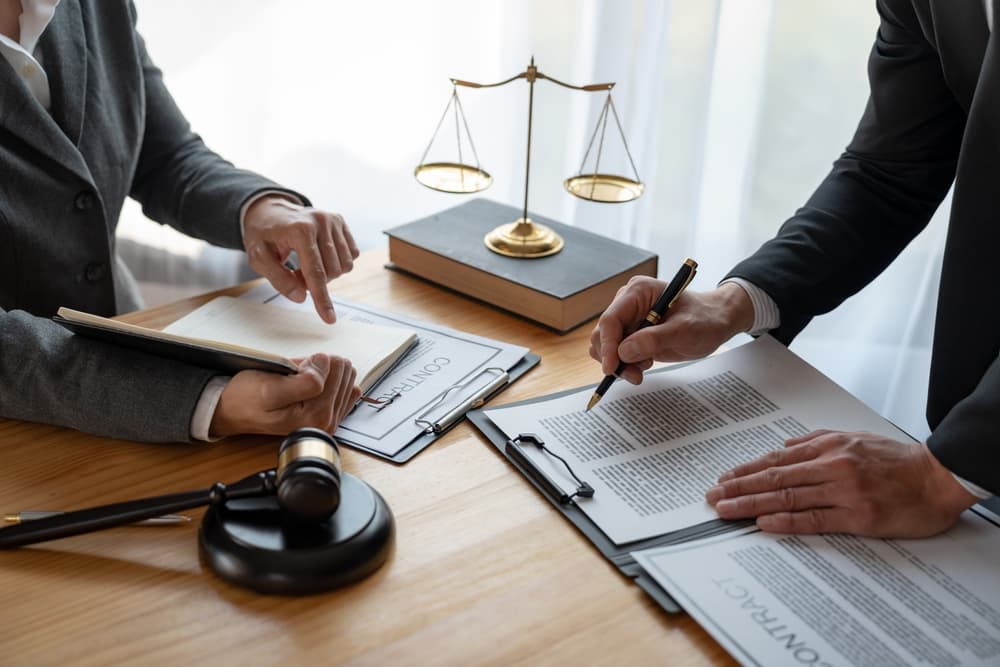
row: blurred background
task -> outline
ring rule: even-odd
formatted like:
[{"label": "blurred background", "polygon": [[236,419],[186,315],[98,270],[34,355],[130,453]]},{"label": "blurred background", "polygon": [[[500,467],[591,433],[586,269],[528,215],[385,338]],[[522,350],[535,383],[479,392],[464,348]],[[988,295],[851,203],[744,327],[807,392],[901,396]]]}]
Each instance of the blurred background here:
[{"label": "blurred background", "polygon": [[[524,70],[533,55],[540,71],[574,85],[614,81],[613,98],[646,195],[627,205],[594,204],[571,197],[562,180],[579,172],[605,94],[571,91],[543,81],[536,84],[529,210],[659,253],[661,272],[668,275],[688,255],[700,261],[695,289],[709,289],[734,263],[760,245],[805,201],[850,139],[867,97],[866,61],[878,24],[873,0],[455,0],[341,2],[326,0],[136,0],[140,29],[176,100],[208,145],[238,166],[255,170],[310,197],[316,206],[343,214],[363,250],[385,245],[383,230],[466,201],[421,187],[412,176],[452,92],[450,77],[486,83],[500,81]],[[929,227],[875,283],[832,313],[816,319],[794,342],[792,349],[917,438],[927,436],[924,402],[947,201]],[[145,219],[136,204],[127,205],[119,231],[123,255],[136,272],[149,305],[251,278],[240,253],[211,248]],[[523,204],[527,85],[519,81],[493,90],[458,90],[481,165],[495,177],[492,188],[479,195],[519,207]],[[622,145],[609,123],[601,170],[631,173]],[[454,128],[444,126],[427,158],[456,159]]]}]

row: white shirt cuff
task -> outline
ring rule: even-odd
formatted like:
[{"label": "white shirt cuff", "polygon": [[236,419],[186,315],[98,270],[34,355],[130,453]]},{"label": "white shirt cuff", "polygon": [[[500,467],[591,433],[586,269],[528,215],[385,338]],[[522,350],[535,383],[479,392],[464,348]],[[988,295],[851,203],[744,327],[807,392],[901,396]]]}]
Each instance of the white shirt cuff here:
[{"label": "white shirt cuff", "polygon": [[763,289],[744,279],[737,277],[732,277],[724,280],[719,284],[733,283],[739,285],[748,295],[752,303],[754,311],[754,321],[752,327],[747,333],[752,336],[761,335],[780,326],[780,313],[777,305],[771,297]]},{"label": "white shirt cuff", "polygon": [[286,191],[274,190],[265,190],[255,194],[246,201],[241,207],[239,217],[241,236],[241,241],[244,236],[244,228],[246,212],[251,205],[263,197],[273,195],[277,195],[295,203],[301,205],[305,205],[299,198]]},{"label": "white shirt cuff", "polygon": [[209,434],[212,419],[222,393],[231,378],[224,376],[218,376],[210,379],[206,385],[200,397],[193,414],[190,429],[191,437],[196,440],[211,442],[217,441],[222,438],[212,438]]},{"label": "white shirt cuff", "polygon": [[994,494],[968,481],[954,473],[952,473],[954,479],[970,493],[979,499],[982,500],[992,497]]}]

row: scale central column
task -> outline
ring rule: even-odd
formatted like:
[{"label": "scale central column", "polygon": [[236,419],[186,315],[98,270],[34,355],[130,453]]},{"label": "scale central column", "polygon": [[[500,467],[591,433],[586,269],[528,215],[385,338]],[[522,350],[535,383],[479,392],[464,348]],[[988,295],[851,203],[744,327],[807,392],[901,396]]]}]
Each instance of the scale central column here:
[{"label": "scale central column", "polygon": [[533,105],[533,87],[538,74],[533,57],[524,76],[529,84],[529,98],[524,196],[524,204],[522,217],[515,221],[496,228],[487,234],[483,240],[490,250],[506,256],[524,258],[536,258],[557,254],[564,246],[563,239],[546,226],[535,223],[528,217],[528,199],[530,172]]}]

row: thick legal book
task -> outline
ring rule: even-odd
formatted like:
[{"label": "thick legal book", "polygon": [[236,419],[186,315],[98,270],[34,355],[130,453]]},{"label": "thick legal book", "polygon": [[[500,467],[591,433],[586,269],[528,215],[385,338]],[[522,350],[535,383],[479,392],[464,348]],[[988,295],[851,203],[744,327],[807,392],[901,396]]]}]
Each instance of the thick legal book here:
[{"label": "thick legal book", "polygon": [[657,255],[653,253],[548,219],[532,215],[532,219],[551,228],[565,240],[562,252],[547,257],[532,259],[511,258],[493,252],[484,245],[484,236],[499,225],[512,222],[521,217],[522,210],[485,199],[475,199],[431,216],[387,230],[390,262],[394,267],[542,324],[563,333],[599,315],[612,300],[617,290],[634,275],[657,275]]},{"label": "thick legal book", "polygon": [[251,369],[290,374],[298,369],[291,359],[320,352],[349,358],[357,373],[357,384],[365,393],[417,343],[417,334],[411,330],[352,321],[339,321],[332,325],[322,322],[316,314],[277,307],[229,297],[217,297],[160,331],[62,307],[53,320],[78,334],[187,363],[228,373]]}]

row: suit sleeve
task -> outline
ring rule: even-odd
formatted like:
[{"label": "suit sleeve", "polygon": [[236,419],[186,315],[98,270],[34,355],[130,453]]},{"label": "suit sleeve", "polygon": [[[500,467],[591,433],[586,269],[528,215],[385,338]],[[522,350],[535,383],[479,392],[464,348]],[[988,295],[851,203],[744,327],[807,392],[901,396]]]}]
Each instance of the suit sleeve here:
[{"label": "suit sleeve", "polygon": [[6,386],[0,393],[0,415],[6,418],[46,423],[73,428],[97,435],[137,441],[158,442],[189,442],[191,418],[203,388],[215,372],[171,361],[75,335],[52,321],[19,310],[9,311],[0,310],[0,374]]},{"label": "suit sleeve", "polygon": [[815,316],[830,311],[873,280],[926,225],[953,181],[966,116],[946,84],[936,52],[922,34],[909,2],[879,1],[880,25],[869,60],[870,97],[851,143],[807,203],[782,225],[777,235],[731,271],[729,277],[741,277],[761,287],[775,300],[781,312],[781,327],[770,332],[787,345]]},{"label": "suit sleeve", "polygon": [[1000,469],[997,458],[997,448],[1000,435],[1000,360],[995,360],[988,368],[974,391],[951,408],[927,439],[927,446],[942,465],[961,477],[995,494],[1000,496]]},{"label": "suit sleeve", "polygon": [[287,189],[255,173],[237,168],[209,149],[198,134],[194,133],[164,84],[162,73],[153,63],[148,54],[143,39],[134,28],[134,11],[133,7],[133,31],[144,79],[145,107],[145,130],[137,168],[133,177],[130,195],[142,204],[143,211],[149,218],[176,228],[186,234],[223,247],[243,249],[240,221],[241,206],[250,198],[265,190],[285,192],[308,204],[308,199],[299,193]]}]

